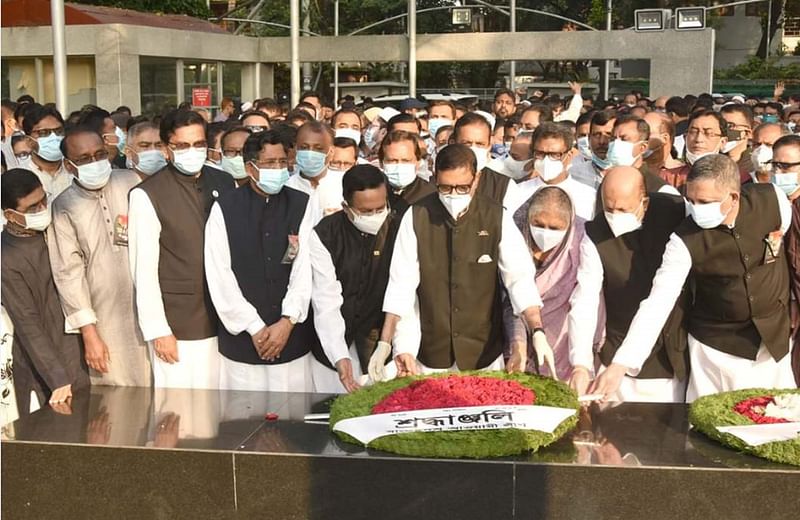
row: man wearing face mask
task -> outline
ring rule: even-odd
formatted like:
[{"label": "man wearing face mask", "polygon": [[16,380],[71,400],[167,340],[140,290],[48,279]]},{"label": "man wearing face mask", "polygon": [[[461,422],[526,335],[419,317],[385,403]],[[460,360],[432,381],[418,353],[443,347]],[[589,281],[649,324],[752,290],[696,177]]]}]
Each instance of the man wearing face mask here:
[{"label": "man wearing face mask", "polygon": [[[771,162],[773,158],[773,144],[785,135],[791,135],[788,129],[785,125],[778,123],[762,123],[753,130],[751,160],[753,169],[750,173],[750,177],[755,182],[769,182],[773,178],[771,174],[773,170],[773,166]],[[787,194],[793,201],[792,192],[786,192],[790,187],[784,188],[776,182]]]},{"label": "man wearing face mask", "polygon": [[591,162],[591,149],[589,143],[589,139],[591,120],[595,112],[591,111],[580,115],[576,122],[576,147],[580,153],[574,155],[570,168],[585,168],[584,163]]},{"label": "man wearing face mask", "polygon": [[607,159],[611,166],[631,166],[642,171],[647,193],[659,192],[679,195],[678,191],[672,186],[668,184],[659,176],[651,172],[644,164],[644,155],[648,148],[650,133],[649,125],[642,119],[627,115],[618,118],[615,122],[613,130],[613,139],[609,144],[607,152]]},{"label": "man wearing face mask", "polygon": [[46,193],[36,175],[24,169],[11,169],[1,176],[2,209],[6,222],[2,235],[2,274],[2,303],[14,325],[13,358],[13,377],[17,403],[20,416],[25,416],[48,403],[59,413],[70,413],[69,405],[73,392],[90,385],[77,335],[65,333],[64,317],[53,280],[44,232],[52,220]]},{"label": "man wearing face mask", "polygon": [[571,197],[574,208],[575,214],[585,220],[591,220],[595,212],[596,191],[572,178],[566,165],[571,164],[572,158],[577,152],[573,146],[574,140],[572,133],[558,123],[546,122],[539,125],[533,135],[530,146],[530,152],[533,162],[529,178],[518,185],[521,200],[527,200],[540,189],[546,186],[557,186],[565,191]]},{"label": "man wearing face mask", "polygon": [[428,111],[428,129],[430,137],[428,139],[428,149],[429,153],[433,153],[436,149],[436,136],[440,129],[448,126],[452,127],[456,119],[456,112],[454,104],[451,101],[441,100],[431,101]]},{"label": "man wearing face mask", "polygon": [[649,146],[643,155],[644,159],[644,164],[649,171],[657,175],[670,185],[680,190],[685,183],[690,167],[684,163],[672,157],[675,126],[670,117],[661,112],[649,112],[643,119],[648,124],[650,132]]},{"label": "man wearing face mask", "polygon": [[210,294],[219,318],[220,388],[231,390],[290,392],[313,392],[310,349],[320,350],[311,319],[307,319],[311,288],[308,240],[315,217],[308,194],[286,186],[288,179],[288,145],[276,131],[266,131],[249,136],[242,151],[250,183],[220,197],[212,208],[205,231],[205,269]]},{"label": "man wearing face mask", "polygon": [[[438,194],[425,197],[409,209],[403,217],[393,255],[383,310],[387,313],[378,348],[370,363],[370,374],[381,380],[384,360],[394,342],[394,358],[399,376],[450,370],[502,369],[504,346],[500,279],[509,294],[514,314],[520,315],[531,332],[539,364],[553,363],[552,352],[545,336],[540,315],[541,300],[535,284],[535,267],[523,239],[511,218],[498,203],[481,194],[476,185],[479,181],[475,155],[466,145],[450,144],[437,155],[436,165]],[[527,364],[527,348],[517,343],[506,366],[508,371],[523,371]]]},{"label": "man wearing face mask", "polygon": [[[710,155],[694,162],[687,184],[686,197],[689,204],[689,215],[671,235],[648,297],[642,301],[620,349],[632,353],[625,365],[629,372],[637,372],[641,366],[640,362],[648,353],[642,346],[652,344],[655,332],[667,317],[667,311],[677,299],[687,278],[692,292],[691,305],[687,311],[688,348],[691,367],[686,397],[687,403],[708,394],[747,388],[795,388],[790,359],[789,269],[781,239],[791,224],[791,207],[785,195],[775,186],[751,183],[741,186],[737,164],[725,155]],[[612,391],[617,384],[616,377],[605,382],[606,391]]]},{"label": "man wearing face mask", "polygon": [[206,157],[206,122],[199,114],[184,110],[176,110],[165,115],[161,122],[160,137],[166,148],[170,164],[136,187],[129,193],[129,261],[134,284],[140,329],[149,346],[155,387],[217,388],[219,379],[219,357],[213,308],[207,293],[203,267],[204,226],[214,200],[235,186],[228,174],[203,167]]},{"label": "man wearing face mask", "polygon": [[242,154],[244,145],[246,141],[253,132],[243,127],[234,127],[223,134],[220,140],[220,145],[222,152],[222,158],[221,163],[222,169],[232,177],[238,187],[243,186],[249,183],[248,176]]},{"label": "man wearing face mask", "polygon": [[686,148],[685,157],[688,164],[693,165],[698,159],[708,155],[721,153],[727,142],[727,122],[720,114],[711,110],[701,110],[691,115],[686,136]]},{"label": "man wearing face mask", "polygon": [[592,116],[589,133],[589,144],[591,152],[591,160],[578,165],[571,170],[571,175],[578,181],[596,190],[598,189],[603,178],[603,172],[610,167],[610,163],[607,159],[607,153],[609,144],[613,138],[613,130],[616,116],[613,112],[601,111]]},{"label": "man wearing face mask", "polygon": [[516,209],[521,202],[516,183],[512,182],[510,178],[495,171],[488,167],[492,128],[486,118],[475,112],[466,114],[457,121],[450,139],[451,143],[461,144],[469,147],[476,156],[477,163],[477,192],[493,200],[508,210]]},{"label": "man wearing face mask", "polygon": [[736,162],[740,170],[743,183],[750,180],[750,173],[753,169],[750,145],[754,124],[752,111],[749,106],[742,104],[730,103],[723,106],[720,110],[720,114],[727,124],[727,142],[721,149],[721,153],[726,154]]},{"label": "man wearing face mask", "polygon": [[402,216],[408,207],[436,191],[434,186],[417,175],[422,152],[416,135],[408,132],[398,130],[387,134],[382,143],[379,152],[379,160],[388,180],[390,191],[388,195],[391,207],[398,216]]},{"label": "man wearing face mask", "polygon": [[315,205],[320,218],[328,212],[335,211],[340,207],[342,199],[342,189],[341,180],[344,172],[329,169],[330,163],[333,156],[333,133],[329,127],[317,122],[307,122],[297,132],[295,151],[295,174],[290,177],[287,186],[308,194],[311,198],[311,204]]},{"label": "man wearing face mask", "polygon": [[206,133],[208,144],[205,163],[204,167],[213,169],[217,171],[224,171],[222,164],[223,153],[222,152],[221,139],[226,130],[226,125],[223,123],[211,123],[207,125],[207,131]]},{"label": "man wearing face mask", "polygon": [[[525,181],[531,173],[530,162],[532,158],[531,145],[533,133],[527,132],[521,132],[512,139],[508,146],[508,156],[501,160],[497,159],[493,159],[488,166],[491,169],[509,177],[519,184]],[[522,194],[519,198],[523,198]]]},{"label": "man wearing face mask", "polygon": [[128,192],[141,181],[131,170],[113,170],[102,138],[93,129],[78,126],[68,131],[61,144],[67,170],[75,176],[75,182],[52,203],[52,223],[47,232],[48,246],[55,284],[58,289],[68,330],[80,331],[85,347],[85,356],[92,384],[120,386],[151,386],[151,370],[147,347],[137,325],[132,281],[128,263]]},{"label": "man wearing face mask", "polygon": [[[800,136],[794,135],[786,135],[773,144],[773,158],[771,162],[773,169],[773,174],[776,179],[775,184],[779,186],[787,193],[794,187],[793,192],[788,196],[792,202],[792,223],[786,239],[786,250],[790,265],[790,274],[792,290],[792,301],[791,301],[794,338],[798,338],[798,303],[800,294]],[[800,350],[796,341],[793,350],[793,368],[796,380],[800,385]]]},{"label": "man wearing face mask", "polygon": [[64,122],[62,116],[54,107],[35,104],[30,106],[25,112],[25,117],[23,121],[23,128],[34,144],[34,153],[31,159],[30,170],[36,174],[49,198],[54,199],[72,183],[73,177],[64,167],[60,145],[64,132]]},{"label": "man wearing face mask", "polygon": [[125,168],[125,159],[122,154],[125,147],[125,134],[123,130],[119,128],[111,117],[110,113],[98,107],[91,107],[83,112],[77,123],[80,126],[87,127],[101,135],[113,167],[120,169]]},{"label": "man wearing face mask", "polygon": [[390,206],[385,175],[372,165],[358,165],[348,171],[343,177],[344,211],[324,218],[313,230],[310,242],[313,279],[312,301],[315,326],[328,361],[325,365],[314,363],[314,384],[316,392],[333,393],[352,392],[360,386],[377,342],[384,319],[382,304],[389,276],[389,269],[399,218]]},{"label": "man wearing face mask", "polygon": [[335,133],[334,138],[348,138],[354,141],[358,147],[361,142],[362,120],[360,114],[356,111],[352,109],[341,109],[332,116],[332,127]]},{"label": "man wearing face mask", "polygon": [[125,149],[126,161],[126,166],[137,174],[140,180],[145,179],[159,171],[167,165],[164,155],[164,146],[159,135],[159,127],[151,122],[145,121],[133,125],[128,132]]},{"label": "man wearing face mask", "polygon": [[[630,371],[626,368],[633,365],[631,347],[622,348],[623,341],[641,301],[647,296],[669,236],[685,217],[685,206],[682,198],[667,194],[646,192],[644,178],[640,171],[630,166],[609,168],[601,188],[603,211],[586,224],[586,235],[582,242],[576,289],[572,294],[569,322],[570,362],[574,368],[569,385],[580,394],[586,392],[603,394],[605,400],[620,401],[679,402],[683,401],[687,368],[685,356],[686,335],[683,329],[683,299],[676,306],[673,300],[663,312],[670,317],[666,324],[657,328],[647,344],[637,345],[645,359],[641,360],[641,370]],[[607,337],[599,352],[600,367],[598,376],[590,386],[590,381],[594,376],[593,346],[596,335],[597,308],[601,298],[606,310],[605,328]],[[606,382],[609,377],[614,377],[617,384],[612,388]]]}]

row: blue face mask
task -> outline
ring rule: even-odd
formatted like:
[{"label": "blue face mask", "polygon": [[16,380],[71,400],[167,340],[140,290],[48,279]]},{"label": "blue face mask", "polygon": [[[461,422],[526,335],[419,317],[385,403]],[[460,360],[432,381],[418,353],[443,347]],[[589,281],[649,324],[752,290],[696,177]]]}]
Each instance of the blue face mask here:
[{"label": "blue face mask", "polygon": [[[279,193],[289,179],[289,173],[287,168],[277,169],[266,169],[258,168],[259,174],[257,182],[257,185],[261,190],[270,195],[274,195]],[[257,167],[253,162],[253,166]]]},{"label": "blue face mask", "polygon": [[134,168],[142,173],[149,176],[154,174],[166,166],[166,162],[160,150],[145,150],[136,154],[138,157],[138,162],[134,163],[130,156],[127,158],[126,163],[129,168]]},{"label": "blue face mask", "polygon": [[448,119],[440,118],[431,118],[428,124],[429,128],[429,132],[431,137],[435,138],[438,132],[442,127],[449,126],[453,126],[453,121]]},{"label": "blue face mask", "polygon": [[765,123],[777,123],[779,120],[778,115],[774,114],[766,114],[762,116],[762,122]]},{"label": "blue face mask", "polygon": [[123,150],[125,146],[126,142],[126,135],[122,129],[118,127],[115,127],[115,134],[118,139],[116,146],[120,154],[124,155]]},{"label": "blue face mask", "polygon": [[611,165],[611,162],[607,159],[603,159],[597,156],[596,154],[592,153],[592,161],[596,166],[602,170],[608,169]]},{"label": "blue face mask", "polygon": [[777,173],[772,176],[771,182],[783,191],[788,196],[794,193],[800,186],[798,183],[798,174],[794,172],[790,172],[788,173]]},{"label": "blue face mask", "polygon": [[317,177],[325,170],[327,155],[323,153],[311,150],[299,150],[296,157],[296,161],[299,171],[305,176],[311,178]]},{"label": "blue face mask", "polygon": [[503,144],[493,144],[490,153],[493,158],[504,158],[508,153],[507,147]]},{"label": "blue face mask", "polygon": [[60,146],[63,136],[59,136],[52,132],[50,135],[37,139],[38,147],[36,154],[46,161],[55,162],[63,159],[63,155],[60,149]]}]

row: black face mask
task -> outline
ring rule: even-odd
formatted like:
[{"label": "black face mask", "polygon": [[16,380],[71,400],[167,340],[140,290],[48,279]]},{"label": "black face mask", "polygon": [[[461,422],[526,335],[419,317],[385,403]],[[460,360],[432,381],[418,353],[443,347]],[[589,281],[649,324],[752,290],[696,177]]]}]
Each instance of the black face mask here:
[{"label": "black face mask", "polygon": [[743,130],[727,129],[726,135],[728,142],[741,140],[745,138],[745,131]]}]

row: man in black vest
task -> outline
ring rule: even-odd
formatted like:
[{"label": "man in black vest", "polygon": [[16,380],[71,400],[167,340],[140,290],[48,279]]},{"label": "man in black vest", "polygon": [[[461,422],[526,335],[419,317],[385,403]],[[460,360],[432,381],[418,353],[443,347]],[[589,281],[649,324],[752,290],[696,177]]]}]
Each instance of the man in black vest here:
[{"label": "man in black vest", "polygon": [[378,153],[380,162],[390,185],[389,199],[392,209],[401,217],[407,208],[422,198],[436,192],[435,186],[418,176],[418,167],[422,152],[417,134],[399,130],[389,132],[383,140]]},{"label": "man in black vest", "polygon": [[357,165],[345,173],[343,180],[344,210],[326,217],[315,227],[310,240],[310,251],[313,276],[312,302],[316,329],[327,358],[337,371],[314,364],[314,383],[316,391],[328,393],[350,392],[360,387],[358,380],[366,370],[384,320],[382,304],[389,276],[389,269],[399,218],[389,205],[386,178],[378,168],[370,165]]},{"label": "man in black vest", "polygon": [[220,388],[234,390],[297,392],[313,391],[310,351],[316,338],[311,320],[306,320],[311,293],[311,271],[307,244],[313,222],[314,212],[308,195],[285,185],[288,180],[288,145],[276,131],[269,130],[249,136],[243,148],[243,157],[250,181],[248,185],[222,196],[213,207],[206,226],[205,267],[210,293],[219,318]]},{"label": "man in black vest", "polygon": [[467,113],[456,122],[453,132],[450,138],[450,142],[467,146],[472,150],[476,157],[478,170],[476,193],[483,195],[495,201],[509,211],[514,211],[521,202],[517,186],[509,177],[486,167],[489,157],[491,146],[491,138],[493,130],[489,122],[482,115],[475,113]]},{"label": "man in black vest", "polygon": [[[630,370],[639,370],[648,353],[644,345],[651,345],[679,295],[685,280],[690,278],[691,304],[687,312],[688,346],[691,368],[686,397],[688,403],[703,395],[751,387],[778,388],[795,388],[788,351],[790,344],[789,289],[788,266],[781,238],[791,224],[791,208],[785,196],[776,186],[768,184],[749,184],[741,187],[737,164],[727,156],[713,154],[694,161],[686,183],[690,217],[686,218],[670,237],[649,295],[641,304],[620,349],[634,352],[627,365]],[[607,389],[612,389],[616,381],[611,379],[604,384]]]},{"label": "man in black vest", "polygon": [[[510,217],[499,204],[478,192],[477,162],[474,153],[466,145],[450,144],[439,153],[436,160],[438,194],[433,194],[420,200],[407,211],[401,222],[391,264],[390,278],[383,307],[386,317],[378,350],[393,341],[398,376],[445,370],[502,369],[504,346],[500,279],[508,291],[515,315],[521,315],[532,334],[539,363],[552,362],[552,352],[541,326],[541,301],[535,282],[535,267],[523,238]],[[526,347],[524,343],[513,351],[506,367],[510,371],[523,371],[526,363]]]},{"label": "man in black vest", "polygon": [[234,184],[228,173],[202,169],[206,158],[206,122],[199,114],[185,110],[176,110],[166,115],[161,122],[160,136],[166,147],[169,164],[130,191],[128,232],[130,266],[136,291],[136,302],[140,327],[151,348],[155,387],[217,388],[219,379],[219,358],[213,309],[207,293],[203,268],[204,226],[213,201],[226,191],[234,189]]},{"label": "man in black vest", "polygon": [[[599,353],[600,374],[595,385],[608,401],[683,402],[686,371],[684,356],[686,339],[683,331],[680,306],[671,314],[672,318],[647,349],[649,355],[639,373],[626,373],[630,353],[622,350],[620,346],[642,299],[646,297],[670,234],[686,215],[683,198],[662,193],[647,193],[642,172],[628,165],[607,169],[601,188],[603,209],[592,221],[586,223],[586,234],[582,242],[577,286],[572,296],[569,321],[570,357],[574,368],[569,384],[580,394],[586,393],[595,365],[592,349],[596,327],[598,305],[602,302],[605,309],[605,341]],[[620,376],[619,389],[607,390],[602,383],[611,375]]]}]

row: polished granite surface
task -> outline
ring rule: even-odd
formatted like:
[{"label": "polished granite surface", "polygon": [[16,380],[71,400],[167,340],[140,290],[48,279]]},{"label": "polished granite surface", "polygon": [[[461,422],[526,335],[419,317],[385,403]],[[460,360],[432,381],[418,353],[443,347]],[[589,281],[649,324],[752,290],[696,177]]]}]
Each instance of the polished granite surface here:
[{"label": "polished granite surface", "polygon": [[[328,431],[328,425],[305,423],[304,414],[326,412],[333,396],[314,394],[293,394],[146,388],[94,387],[76,395],[68,415],[46,408],[13,423],[4,429],[3,441],[185,450],[205,450],[365,459],[404,459],[408,458],[343,443]],[[626,403],[615,406],[593,406],[581,413],[579,425],[568,437],[536,453],[482,462],[505,464],[566,464],[580,467],[605,466],[712,469],[743,469],[798,472],[800,468],[773,463],[730,450],[689,429],[686,405]],[[269,421],[264,418],[267,413],[277,413],[278,420]]]}]

